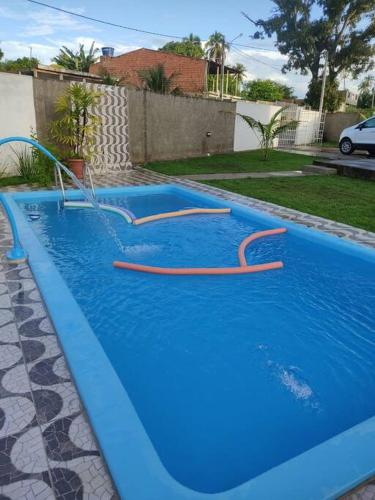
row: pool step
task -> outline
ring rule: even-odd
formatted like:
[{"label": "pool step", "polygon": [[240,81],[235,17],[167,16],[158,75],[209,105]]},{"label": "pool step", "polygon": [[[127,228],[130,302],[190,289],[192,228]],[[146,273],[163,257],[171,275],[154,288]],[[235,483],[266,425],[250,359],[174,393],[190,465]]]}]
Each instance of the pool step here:
[{"label": "pool step", "polygon": [[307,165],[302,168],[303,173],[317,174],[320,175],[334,175],[338,174],[336,168],[329,167],[313,164],[315,165]]}]

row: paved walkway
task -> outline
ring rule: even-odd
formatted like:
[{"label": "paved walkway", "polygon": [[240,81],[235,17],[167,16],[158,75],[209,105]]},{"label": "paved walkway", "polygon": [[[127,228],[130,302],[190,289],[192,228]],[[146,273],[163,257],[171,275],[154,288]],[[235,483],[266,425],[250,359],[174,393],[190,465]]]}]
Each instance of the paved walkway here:
[{"label": "paved walkway", "polygon": [[[8,221],[0,209],[0,459],[0,500],[43,500],[47,499],[68,500],[115,500],[117,496],[84,412],[60,347],[59,342],[28,265],[9,266],[5,258],[5,251],[11,246],[11,236]],[[197,183],[191,180],[172,178],[139,168],[129,171],[116,173],[95,179],[98,186],[107,186],[157,184],[173,182],[249,206],[307,226],[370,246],[375,248],[375,234],[335,222]],[[375,498],[375,483],[370,483],[348,496],[347,500],[369,500]],[[9,192],[23,190],[20,186],[7,188]],[[24,190],[32,190],[28,185]]]},{"label": "paved walkway", "polygon": [[187,179],[199,181],[210,180],[228,180],[245,179],[249,178],[258,179],[280,177],[297,177],[309,175],[313,175],[314,174],[305,173],[300,170],[296,170],[294,171],[287,171],[265,172],[254,172],[232,173],[225,173],[203,174],[194,174],[184,175],[178,176],[182,179]]}]

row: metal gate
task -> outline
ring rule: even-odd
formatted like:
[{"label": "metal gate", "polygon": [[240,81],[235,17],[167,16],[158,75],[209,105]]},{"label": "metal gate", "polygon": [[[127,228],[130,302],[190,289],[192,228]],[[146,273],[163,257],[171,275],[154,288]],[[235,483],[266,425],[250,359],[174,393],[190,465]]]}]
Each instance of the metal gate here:
[{"label": "metal gate", "polygon": [[299,123],[296,129],[287,129],[279,135],[277,148],[286,148],[310,145],[313,144],[322,144],[326,112],[321,113],[303,108],[293,104],[284,110],[281,116],[281,120],[284,121],[297,120]]}]

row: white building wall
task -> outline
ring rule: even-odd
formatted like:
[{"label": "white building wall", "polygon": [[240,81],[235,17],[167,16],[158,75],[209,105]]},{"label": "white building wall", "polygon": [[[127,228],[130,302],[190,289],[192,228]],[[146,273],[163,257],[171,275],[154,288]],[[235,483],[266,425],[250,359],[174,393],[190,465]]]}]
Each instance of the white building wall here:
[{"label": "white building wall", "polygon": [[[33,93],[33,80],[31,76],[22,75],[0,72],[0,139],[10,136],[21,136],[30,137],[31,128],[36,130],[36,120]],[[13,160],[14,155],[8,145],[0,146],[0,173],[6,168],[6,175],[15,175],[17,170]],[[24,147],[21,143],[14,143],[12,148],[17,148]]]},{"label": "white building wall", "polygon": [[[259,149],[260,141],[258,136],[240,116],[236,116],[234,136],[234,151],[239,151]],[[281,108],[280,106],[246,101],[238,101],[236,107],[236,112],[245,115],[251,116],[251,117],[264,123],[268,123],[273,115],[275,113]]]}]

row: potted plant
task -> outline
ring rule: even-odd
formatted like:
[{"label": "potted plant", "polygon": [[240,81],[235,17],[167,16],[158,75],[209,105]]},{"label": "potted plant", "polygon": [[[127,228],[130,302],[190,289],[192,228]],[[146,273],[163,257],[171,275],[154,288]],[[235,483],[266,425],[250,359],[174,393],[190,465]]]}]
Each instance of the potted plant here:
[{"label": "potted plant", "polygon": [[65,92],[57,99],[55,108],[60,118],[52,122],[51,127],[51,135],[66,151],[66,159],[69,167],[78,178],[82,179],[84,175],[84,170],[85,160],[89,159],[95,131],[100,122],[100,118],[92,114],[91,108],[97,104],[101,94],[89,88],[82,84],[73,84],[68,86]]}]

